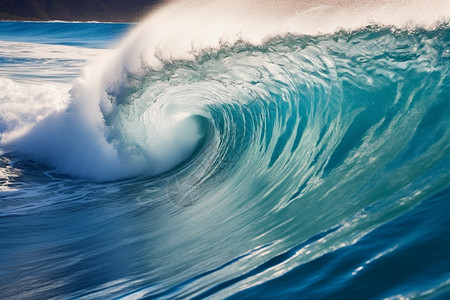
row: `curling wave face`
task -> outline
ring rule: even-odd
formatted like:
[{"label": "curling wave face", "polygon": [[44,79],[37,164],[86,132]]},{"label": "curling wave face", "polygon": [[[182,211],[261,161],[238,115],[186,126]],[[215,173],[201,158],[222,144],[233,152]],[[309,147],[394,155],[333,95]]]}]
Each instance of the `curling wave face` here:
[{"label": "curling wave face", "polygon": [[[332,33],[341,28],[348,30],[360,28],[370,21],[379,22],[384,26],[408,27],[410,31],[417,26],[433,28],[450,13],[445,1],[432,6],[420,4],[403,7],[390,3],[379,6],[367,1],[363,7],[338,2],[310,2],[299,4],[294,2],[275,7],[257,2],[245,2],[243,9],[237,9],[232,2],[206,3],[196,1],[192,3],[172,3],[163,7],[130,32],[116,51],[86,70],[85,75],[76,82],[71,90],[71,103],[66,111],[55,115],[37,126],[25,137],[3,139],[18,150],[40,160],[44,159],[63,172],[80,177],[87,177],[99,180],[110,180],[145,174],[155,175],[170,170],[189,158],[205,133],[199,130],[195,115],[211,118],[210,109],[224,104],[238,106],[242,105],[259,106],[261,114],[274,109],[267,117],[279,114],[281,119],[289,119],[289,125],[305,127],[307,107],[321,108],[327,119],[340,117],[339,109],[342,105],[336,103],[342,101],[342,82],[361,75],[369,81],[361,83],[370,86],[373,75],[363,71],[364,64],[351,65],[352,57],[342,57],[345,51],[364,57],[371,53],[383,54],[382,46],[393,47],[408,41],[397,40],[394,33],[390,41],[379,41],[374,37],[357,37],[352,41],[359,49],[350,44],[327,45],[326,40],[335,38],[297,38],[288,35]],[[272,108],[272,94],[285,98],[281,107]],[[328,16],[337,9],[343,14],[334,13],[327,25],[317,21]],[[408,49],[419,56],[416,48],[420,46],[410,44]],[[323,127],[336,124],[322,123],[322,117],[315,126]],[[375,60],[373,64],[380,63],[391,69],[390,61],[379,62]],[[319,89],[329,100],[322,99],[314,89]],[[292,146],[296,148],[301,139],[299,134]],[[286,132],[283,138],[287,139],[293,135]],[[281,111],[282,105],[288,105],[287,111]],[[242,14],[249,11],[253,13],[246,17]],[[263,130],[260,123],[254,130]],[[321,73],[323,68],[331,73]]]}]

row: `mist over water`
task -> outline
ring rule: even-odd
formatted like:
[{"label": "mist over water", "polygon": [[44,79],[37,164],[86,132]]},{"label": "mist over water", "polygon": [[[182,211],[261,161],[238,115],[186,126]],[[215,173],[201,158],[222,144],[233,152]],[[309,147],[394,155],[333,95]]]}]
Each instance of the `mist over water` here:
[{"label": "mist over water", "polygon": [[[267,3],[263,1],[175,1],[166,3],[136,25],[65,23],[60,31],[89,33],[88,44],[55,39],[55,24],[41,25],[42,43],[29,40],[35,31],[34,23],[19,23],[25,30],[19,39],[0,42],[0,146],[0,219],[1,256],[6,258],[0,265],[0,296],[30,298],[245,298],[389,298],[444,297],[448,295],[450,278],[448,208],[450,173],[450,57],[449,4],[445,1],[290,1]],[[18,23],[1,24],[0,31],[16,31]],[[127,32],[120,42],[110,40]],[[103,49],[104,45],[118,44],[117,48]]]}]

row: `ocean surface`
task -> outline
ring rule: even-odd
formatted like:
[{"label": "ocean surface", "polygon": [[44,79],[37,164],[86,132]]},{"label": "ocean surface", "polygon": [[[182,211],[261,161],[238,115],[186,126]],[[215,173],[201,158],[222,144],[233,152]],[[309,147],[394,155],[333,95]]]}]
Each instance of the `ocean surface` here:
[{"label": "ocean surface", "polygon": [[41,22],[0,22],[0,299],[431,299],[450,299],[450,31],[448,2],[428,3],[425,8],[416,5],[371,10],[372,16],[343,7],[314,7],[304,11],[238,8],[244,18],[227,6],[167,4],[138,24]]}]

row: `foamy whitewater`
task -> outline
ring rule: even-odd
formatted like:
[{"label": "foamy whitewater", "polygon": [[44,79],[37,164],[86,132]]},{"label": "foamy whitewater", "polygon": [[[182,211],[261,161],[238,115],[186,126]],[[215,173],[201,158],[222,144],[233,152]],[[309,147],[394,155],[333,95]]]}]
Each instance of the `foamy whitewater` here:
[{"label": "foamy whitewater", "polygon": [[223,298],[248,299],[424,299],[450,298],[450,45],[450,3],[446,1],[409,1],[211,1],[174,1],[165,3],[137,24],[41,22],[0,22],[0,294],[0,298],[126,299]]}]

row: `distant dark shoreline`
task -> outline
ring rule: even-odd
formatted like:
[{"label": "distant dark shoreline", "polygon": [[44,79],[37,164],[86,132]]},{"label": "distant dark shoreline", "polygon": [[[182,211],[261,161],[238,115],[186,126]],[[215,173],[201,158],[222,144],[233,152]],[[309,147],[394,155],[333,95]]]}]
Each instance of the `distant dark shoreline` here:
[{"label": "distant dark shoreline", "polygon": [[123,23],[130,23],[137,22],[151,10],[162,3],[164,0],[129,0],[125,1],[121,0],[0,0],[0,21],[41,21],[45,22],[52,21],[79,22],[100,22]]},{"label": "distant dark shoreline", "polygon": [[117,24],[136,24],[139,22],[137,21],[128,21],[130,22],[122,21],[106,21],[88,20],[84,21],[74,20],[67,21],[69,20],[25,20],[5,19],[0,19],[0,23],[5,22],[20,22],[41,23],[93,23],[93,24],[97,23],[108,24],[106,23]]}]

